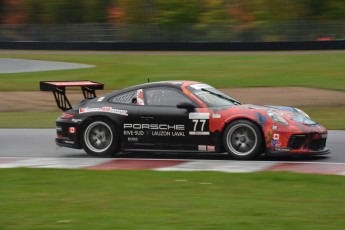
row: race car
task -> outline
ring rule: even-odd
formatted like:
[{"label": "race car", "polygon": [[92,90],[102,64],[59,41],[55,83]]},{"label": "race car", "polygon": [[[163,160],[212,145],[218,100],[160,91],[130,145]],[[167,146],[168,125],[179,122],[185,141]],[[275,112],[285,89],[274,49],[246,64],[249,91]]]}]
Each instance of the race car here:
[{"label": "race car", "polygon": [[[242,103],[207,84],[191,81],[168,81],[147,83],[134,86],[110,93],[100,97],[96,97],[96,91],[105,88],[102,83],[90,81],[42,81],[39,88],[43,91],[52,91],[54,95],[57,105],[64,113],[56,120],[56,129],[57,133],[56,144],[60,146],[83,149],[91,156],[98,157],[108,157],[115,156],[120,152],[148,151],[159,152],[197,152],[220,153],[227,152],[232,159],[245,160],[252,159],[260,154],[273,155],[318,155],[327,154],[331,152],[326,146],[327,132],[326,128],[310,118],[306,113],[297,108],[280,106],[260,106]],[[85,98],[73,108],[66,95],[66,87],[81,87]]]}]

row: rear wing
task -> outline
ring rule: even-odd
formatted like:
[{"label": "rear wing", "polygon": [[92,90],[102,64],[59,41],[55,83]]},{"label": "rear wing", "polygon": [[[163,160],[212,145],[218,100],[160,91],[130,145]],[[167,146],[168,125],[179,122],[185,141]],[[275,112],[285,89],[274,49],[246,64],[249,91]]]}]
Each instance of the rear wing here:
[{"label": "rear wing", "polygon": [[76,87],[80,86],[83,93],[85,99],[91,99],[96,98],[96,90],[103,90],[104,88],[104,84],[97,82],[89,81],[85,80],[87,81],[82,80],[84,81],[40,81],[40,90],[43,91],[52,91],[57,105],[62,111],[66,111],[67,110],[72,109],[71,103],[69,101],[66,95],[66,87]]}]

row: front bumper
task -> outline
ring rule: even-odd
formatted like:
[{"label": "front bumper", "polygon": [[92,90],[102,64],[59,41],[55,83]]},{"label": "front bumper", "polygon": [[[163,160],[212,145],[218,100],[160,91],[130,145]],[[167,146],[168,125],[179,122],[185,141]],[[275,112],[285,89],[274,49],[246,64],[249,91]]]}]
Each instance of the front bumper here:
[{"label": "front bumper", "polygon": [[281,156],[296,155],[313,156],[322,155],[326,155],[331,153],[331,152],[326,146],[324,149],[316,151],[315,150],[303,151],[296,151],[289,148],[284,148],[272,150],[273,149],[266,149],[265,154],[267,156]]}]

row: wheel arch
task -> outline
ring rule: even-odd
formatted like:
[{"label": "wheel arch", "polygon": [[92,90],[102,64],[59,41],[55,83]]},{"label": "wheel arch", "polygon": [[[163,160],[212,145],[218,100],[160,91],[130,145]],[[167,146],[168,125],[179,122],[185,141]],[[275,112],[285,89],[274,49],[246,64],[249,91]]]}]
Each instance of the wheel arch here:
[{"label": "wheel arch", "polygon": [[[225,131],[228,126],[232,123],[236,121],[243,120],[249,121],[250,122],[257,126],[257,127],[260,131],[263,139],[261,148],[264,150],[266,141],[262,126],[256,121],[250,118],[246,117],[236,117],[238,118],[231,119],[226,121],[224,124],[223,129],[222,127],[221,137],[223,137]],[[221,145],[223,149],[224,147],[224,145],[223,138],[221,138]]]},{"label": "wheel arch", "polygon": [[[112,118],[108,116],[100,115],[94,115],[96,116],[91,116],[84,120],[83,121],[80,125],[80,134],[78,136],[78,142],[81,143],[81,138],[82,140],[83,133],[88,124],[92,121],[97,120],[106,120],[111,122],[115,127],[115,129],[120,130],[120,126],[119,122]],[[121,144],[121,135],[119,135],[120,142]],[[121,132],[118,133],[121,134]]]}]

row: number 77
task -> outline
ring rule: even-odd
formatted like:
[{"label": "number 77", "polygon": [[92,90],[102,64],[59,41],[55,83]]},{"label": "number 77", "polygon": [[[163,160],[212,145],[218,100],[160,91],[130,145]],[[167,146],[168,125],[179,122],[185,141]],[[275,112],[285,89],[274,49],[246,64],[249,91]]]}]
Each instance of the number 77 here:
[{"label": "number 77", "polygon": [[206,121],[205,119],[200,119],[202,120],[191,120],[194,122],[194,131],[198,130],[197,129],[197,128],[199,121],[200,121],[201,125],[201,130],[199,131],[204,131],[204,128]]}]

